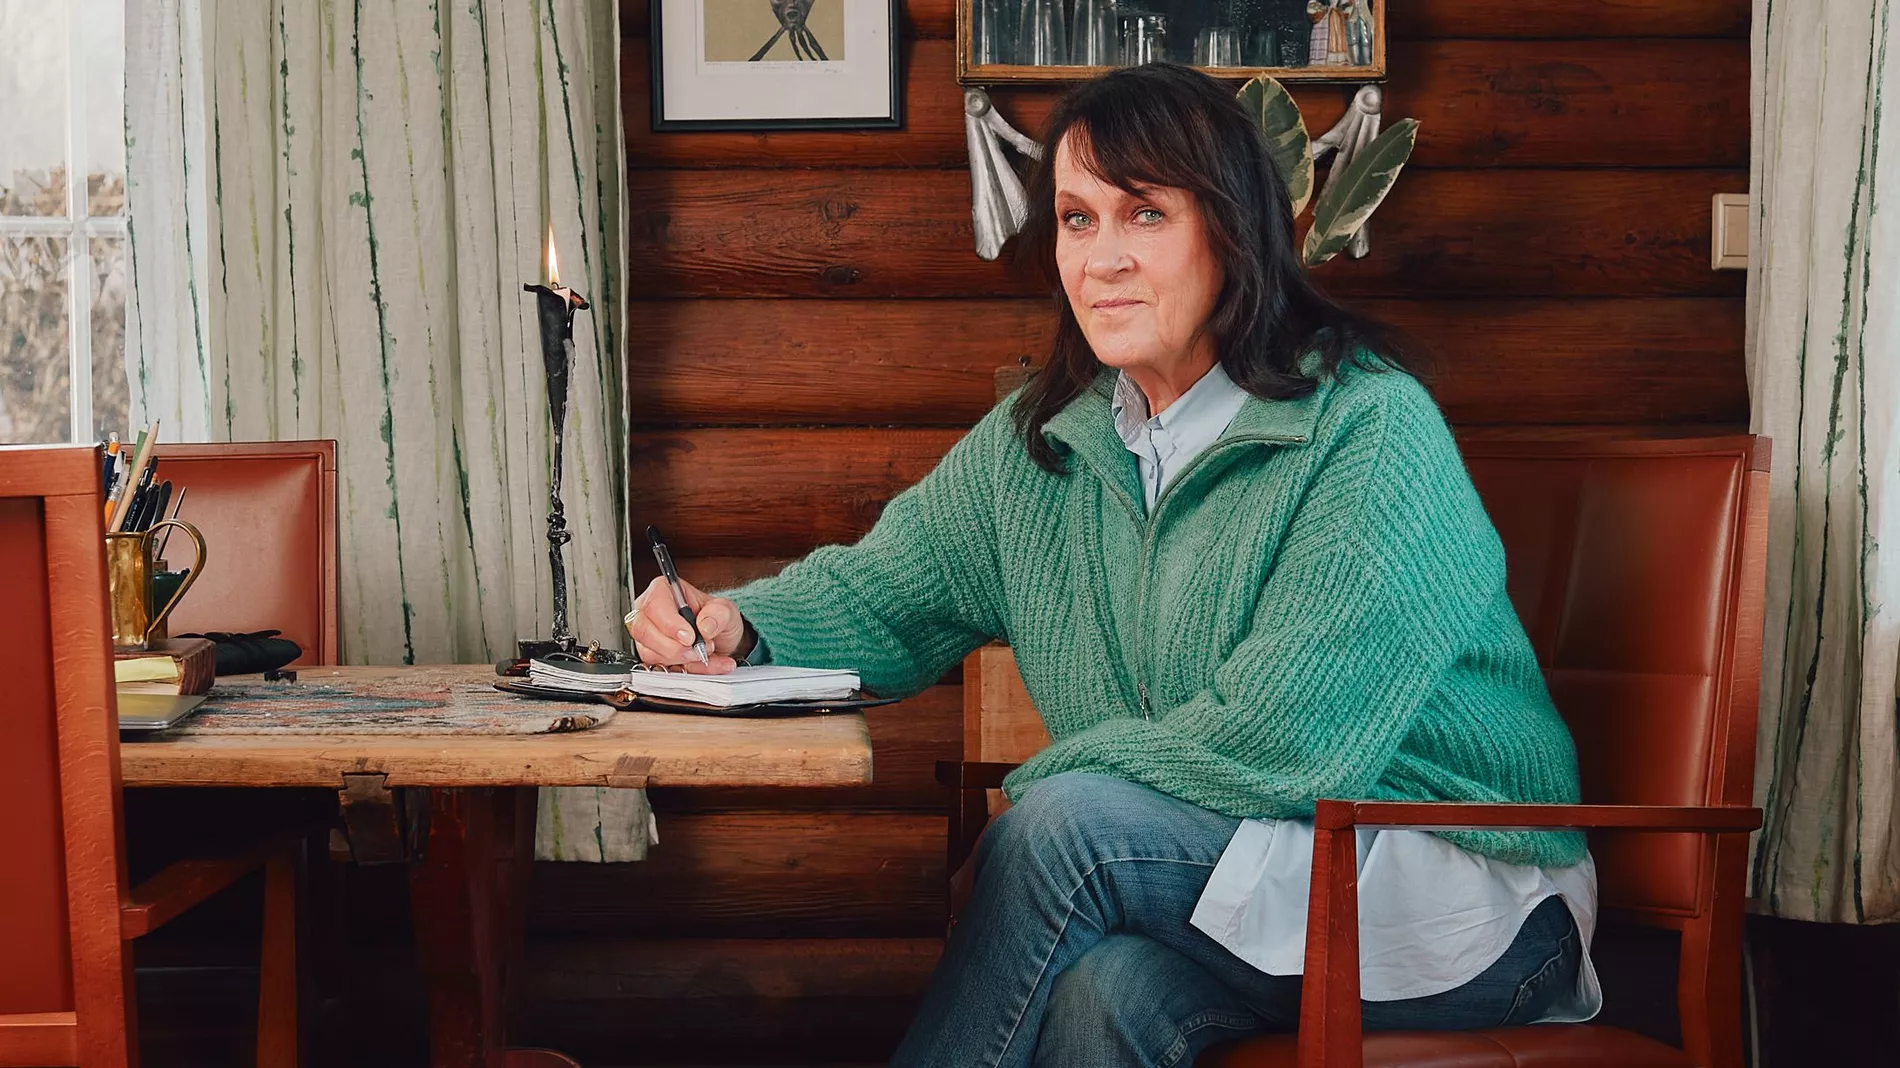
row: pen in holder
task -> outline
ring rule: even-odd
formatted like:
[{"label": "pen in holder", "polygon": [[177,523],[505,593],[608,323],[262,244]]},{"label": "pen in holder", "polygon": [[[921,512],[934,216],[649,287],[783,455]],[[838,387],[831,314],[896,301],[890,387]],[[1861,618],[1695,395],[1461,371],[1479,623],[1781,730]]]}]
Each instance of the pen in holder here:
[{"label": "pen in holder", "polygon": [[[105,534],[111,634],[115,653],[145,652],[169,615],[201,572],[206,558],[205,543],[199,531],[189,523],[178,519],[166,519],[143,531]],[[154,613],[153,578],[154,533],[165,527],[178,527],[188,536],[196,551],[196,558],[184,580],[163,606]]]}]

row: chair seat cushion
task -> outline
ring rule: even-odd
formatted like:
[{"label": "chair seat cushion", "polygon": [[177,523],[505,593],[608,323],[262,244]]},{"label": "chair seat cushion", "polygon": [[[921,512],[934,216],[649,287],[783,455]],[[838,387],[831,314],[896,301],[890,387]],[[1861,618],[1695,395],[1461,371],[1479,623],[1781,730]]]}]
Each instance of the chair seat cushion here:
[{"label": "chair seat cushion", "polygon": [[[1693,1062],[1680,1050],[1624,1030],[1593,1025],[1551,1024],[1473,1032],[1384,1032],[1364,1037],[1364,1068],[1693,1068]],[[1297,1044],[1294,1035],[1271,1035],[1242,1040],[1210,1049],[1196,1060],[1196,1068],[1295,1068]]]}]

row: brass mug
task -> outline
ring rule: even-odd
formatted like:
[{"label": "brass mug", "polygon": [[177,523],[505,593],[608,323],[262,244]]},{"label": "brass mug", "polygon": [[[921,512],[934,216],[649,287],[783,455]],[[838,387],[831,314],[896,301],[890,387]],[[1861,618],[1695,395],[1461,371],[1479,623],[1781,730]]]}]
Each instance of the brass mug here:
[{"label": "brass mug", "polygon": [[[201,534],[191,523],[176,519],[165,519],[143,532],[109,533],[105,534],[111,632],[115,653],[145,652],[171,612],[200,574],[206,558],[206,547]],[[196,548],[196,559],[184,581],[164,606],[154,613],[152,609],[153,539],[159,530],[176,526],[187,535]]]}]

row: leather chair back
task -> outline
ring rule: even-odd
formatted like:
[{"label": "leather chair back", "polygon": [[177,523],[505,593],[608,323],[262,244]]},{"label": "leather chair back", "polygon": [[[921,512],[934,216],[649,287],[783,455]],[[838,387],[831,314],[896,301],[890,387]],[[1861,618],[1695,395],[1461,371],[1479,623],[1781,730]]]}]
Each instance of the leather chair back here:
[{"label": "leather chair back", "polygon": [[[159,445],[159,476],[188,489],[180,517],[196,525],[206,539],[210,556],[202,579],[193,585],[168,622],[170,633],[278,629],[305,651],[295,664],[330,664],[338,662],[335,441],[310,441]],[[176,539],[167,551],[174,568],[188,561],[189,547],[180,558]]]},{"label": "leather chair back", "polygon": [[130,971],[120,936],[120,909],[127,887],[122,838],[116,703],[106,619],[100,450],[81,447],[0,449],[0,597],[0,648],[7,651],[7,699],[0,707],[0,838],[8,852],[0,873],[0,1064],[125,1064],[130,1054],[126,1009]]},{"label": "leather chair back", "polygon": [[[1552,694],[1577,743],[1585,803],[1668,805],[1750,804],[1754,750],[1755,665],[1734,663],[1738,628],[1761,626],[1738,613],[1745,501],[1750,472],[1767,470],[1767,443],[1739,437],[1698,440],[1544,444],[1469,442],[1464,449],[1469,471],[1506,548],[1509,593],[1528,632]],[[1707,900],[1705,840],[1693,835],[1604,835],[1593,839],[1603,906],[1665,922],[1699,914]]]}]

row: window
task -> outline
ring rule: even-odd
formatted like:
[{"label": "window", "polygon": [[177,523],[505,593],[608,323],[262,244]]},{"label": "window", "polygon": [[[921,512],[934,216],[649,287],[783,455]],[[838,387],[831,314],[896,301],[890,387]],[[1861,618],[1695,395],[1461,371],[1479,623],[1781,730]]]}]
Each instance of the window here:
[{"label": "window", "polygon": [[108,431],[127,432],[129,395],[124,356],[128,283],[124,117],[124,0],[0,0],[0,101],[6,101],[6,119],[0,123],[0,443],[101,441]]}]

